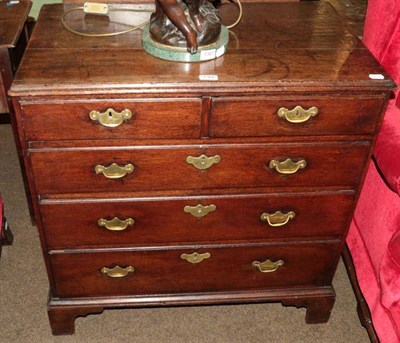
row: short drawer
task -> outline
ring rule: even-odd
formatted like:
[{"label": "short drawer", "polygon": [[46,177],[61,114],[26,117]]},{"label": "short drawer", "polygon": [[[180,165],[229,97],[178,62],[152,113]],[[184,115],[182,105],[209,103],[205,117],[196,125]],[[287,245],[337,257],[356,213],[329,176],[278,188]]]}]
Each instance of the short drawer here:
[{"label": "short drawer", "polygon": [[[36,189],[39,194],[134,191],[230,188],[235,187],[278,187],[342,185],[357,186],[364,166],[367,160],[370,146],[369,142],[353,143],[344,142],[338,143],[327,143],[267,144],[237,145],[233,147],[221,146],[168,148],[159,147],[103,148],[68,150],[36,150],[30,152]],[[207,169],[202,169],[203,158],[209,162]],[[289,157],[292,163],[284,163]]]},{"label": "short drawer", "polygon": [[302,98],[290,100],[265,99],[261,98],[249,98],[244,100],[236,98],[221,98],[213,99],[210,123],[210,137],[250,137],[290,135],[336,135],[359,134],[372,134],[376,131],[384,100],[380,98],[333,98],[322,99],[318,98],[312,99]]},{"label": "short drawer", "polygon": [[262,246],[256,245],[229,247],[206,247],[152,250],[133,250],[129,251],[60,253],[50,255],[50,259],[56,288],[52,293],[56,297],[75,297],[175,293],[226,291],[329,285],[332,279],[339,253],[339,243],[300,244]]},{"label": "short drawer", "polygon": [[80,140],[95,139],[122,139],[193,138],[200,138],[201,99],[178,99],[166,100],[144,99],[132,101],[100,101],[47,104],[22,104],[24,128],[28,140],[67,140],[76,139]]},{"label": "short drawer", "polygon": [[211,196],[171,198],[99,199],[95,202],[82,200],[62,203],[43,201],[40,207],[49,249],[59,249],[83,247],[108,247],[174,244],[212,243],[226,241],[236,241],[286,239],[305,237],[313,237],[342,236],[347,229],[352,215],[354,196],[354,192],[309,192],[297,194],[273,194],[230,196]]}]

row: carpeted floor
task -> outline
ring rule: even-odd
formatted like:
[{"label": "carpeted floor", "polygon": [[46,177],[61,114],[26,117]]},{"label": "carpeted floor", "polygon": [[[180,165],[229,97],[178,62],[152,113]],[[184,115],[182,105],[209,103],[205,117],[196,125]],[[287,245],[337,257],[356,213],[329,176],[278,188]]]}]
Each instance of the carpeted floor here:
[{"label": "carpeted floor", "polygon": [[220,343],[227,342],[247,343],[266,342],[270,343],[289,342],[356,343],[369,342],[368,336],[365,330],[360,324],[356,311],[356,302],[344,267],[341,262],[333,281],[338,297],[328,324],[308,325],[304,322],[305,309],[297,309],[293,307],[284,307],[278,303],[270,304],[185,307],[141,309],[107,310],[102,315],[94,315],[76,319],[76,333],[72,336],[52,337],[47,317],[46,306],[48,291],[48,284],[36,229],[31,225],[20,172],[10,125],[0,125],[0,188],[5,204],[5,212],[15,238],[14,245],[3,247],[2,257],[0,261],[0,343],[7,343],[88,342],[120,342],[138,342],[188,343],[195,342]]}]

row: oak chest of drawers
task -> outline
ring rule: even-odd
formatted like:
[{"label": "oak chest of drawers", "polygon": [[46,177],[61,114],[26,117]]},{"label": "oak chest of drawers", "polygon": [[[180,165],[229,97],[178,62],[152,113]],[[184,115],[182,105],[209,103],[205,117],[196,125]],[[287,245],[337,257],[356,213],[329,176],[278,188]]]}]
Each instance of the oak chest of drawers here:
[{"label": "oak chest of drawers", "polygon": [[[16,119],[50,283],[49,318],[54,334],[73,333],[75,317],[115,307],[260,302],[278,301],[284,304],[306,307],[308,324],[328,321],[335,297],[331,283],[385,106],[394,84],[358,39],[344,29],[333,9],[322,2],[251,4],[245,6],[242,22],[232,31],[228,53],[215,61],[191,64],[162,61],[148,55],[140,47],[140,32],[100,40],[75,36],[63,29],[60,20],[63,10],[61,5],[44,6],[11,91],[17,111]],[[224,6],[220,14],[227,22],[235,16],[235,7]],[[213,75],[213,81],[201,81],[199,75]]]}]

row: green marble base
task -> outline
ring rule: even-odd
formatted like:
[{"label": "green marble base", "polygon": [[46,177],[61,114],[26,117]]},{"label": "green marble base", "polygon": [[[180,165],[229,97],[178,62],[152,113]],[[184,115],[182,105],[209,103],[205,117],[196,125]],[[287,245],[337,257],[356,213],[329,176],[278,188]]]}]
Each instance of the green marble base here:
[{"label": "green marble base", "polygon": [[229,39],[228,29],[224,26],[221,27],[221,31],[219,39],[215,43],[205,46],[200,46],[196,54],[190,54],[185,47],[173,47],[155,42],[151,37],[149,30],[149,24],[144,29],[142,37],[142,42],[144,50],[148,53],[158,58],[166,60],[184,62],[199,62],[211,60],[220,57],[226,52]]}]

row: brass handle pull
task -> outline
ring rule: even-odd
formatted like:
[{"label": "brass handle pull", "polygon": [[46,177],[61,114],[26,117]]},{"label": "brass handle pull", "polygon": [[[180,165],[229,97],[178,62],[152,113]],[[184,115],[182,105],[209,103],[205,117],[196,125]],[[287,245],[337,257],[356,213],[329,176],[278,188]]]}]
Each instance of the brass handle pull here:
[{"label": "brass handle pull", "polygon": [[101,268],[101,273],[107,275],[108,277],[115,278],[121,278],[126,277],[129,273],[133,273],[134,271],[134,267],[130,266],[124,268],[119,266],[114,266],[116,267],[109,269],[111,268],[105,267]]},{"label": "brass handle pull", "polygon": [[216,210],[216,205],[212,204],[205,206],[199,204],[195,206],[186,206],[184,207],[184,211],[185,213],[189,213],[195,217],[198,218],[203,217],[212,212]]},{"label": "brass handle pull", "polygon": [[117,179],[122,178],[128,174],[132,173],[134,169],[134,167],[132,164],[128,164],[124,166],[120,166],[113,162],[110,166],[106,167],[102,165],[97,165],[95,166],[95,170],[96,174],[103,174],[106,178],[113,179]]},{"label": "brass handle pull", "polygon": [[252,262],[252,266],[256,268],[261,272],[264,273],[268,273],[275,272],[279,267],[284,265],[284,262],[281,260],[275,261],[277,262],[272,262],[271,260],[267,260],[263,262],[255,261]]},{"label": "brass handle pull", "polygon": [[98,224],[100,227],[104,227],[109,230],[112,231],[121,231],[125,230],[128,226],[132,226],[134,223],[134,219],[130,218],[128,218],[124,220],[122,220],[116,217],[112,218],[114,219],[109,220],[103,219],[104,218],[98,220]]},{"label": "brass handle pull", "polygon": [[201,262],[206,259],[210,258],[211,254],[207,252],[205,253],[200,254],[196,252],[195,253],[189,254],[184,253],[181,255],[181,259],[185,260],[193,264],[196,264]]},{"label": "brass handle pull", "polygon": [[305,122],[311,118],[312,117],[317,115],[318,113],[318,108],[313,106],[307,110],[300,106],[296,106],[291,110],[288,109],[283,107],[279,108],[277,113],[280,118],[285,118],[288,122],[298,124],[296,123],[301,123]]},{"label": "brass handle pull", "polygon": [[286,225],[287,223],[295,217],[295,212],[291,211],[285,214],[280,211],[278,211],[272,214],[266,213],[262,213],[261,215],[261,219],[262,221],[266,221],[270,226],[274,227],[278,227]]},{"label": "brass handle pull", "polygon": [[125,120],[129,119],[132,117],[132,113],[129,109],[125,109],[120,112],[116,112],[114,109],[110,108],[105,111],[106,112],[101,112],[94,110],[92,110],[89,114],[90,119],[93,121],[98,121],[100,125],[113,128],[113,127],[117,127],[122,124]]},{"label": "brass handle pull", "polygon": [[296,173],[297,172],[301,169],[305,168],[307,164],[306,160],[300,160],[296,162],[293,161],[293,160],[289,158],[284,161],[272,160],[269,163],[269,168],[271,169],[275,169],[278,173],[287,175]]},{"label": "brass handle pull", "polygon": [[192,165],[196,168],[200,170],[204,170],[209,168],[213,165],[218,163],[221,161],[221,157],[218,155],[213,156],[209,157],[203,154],[197,157],[189,156],[185,159],[187,163]]}]

